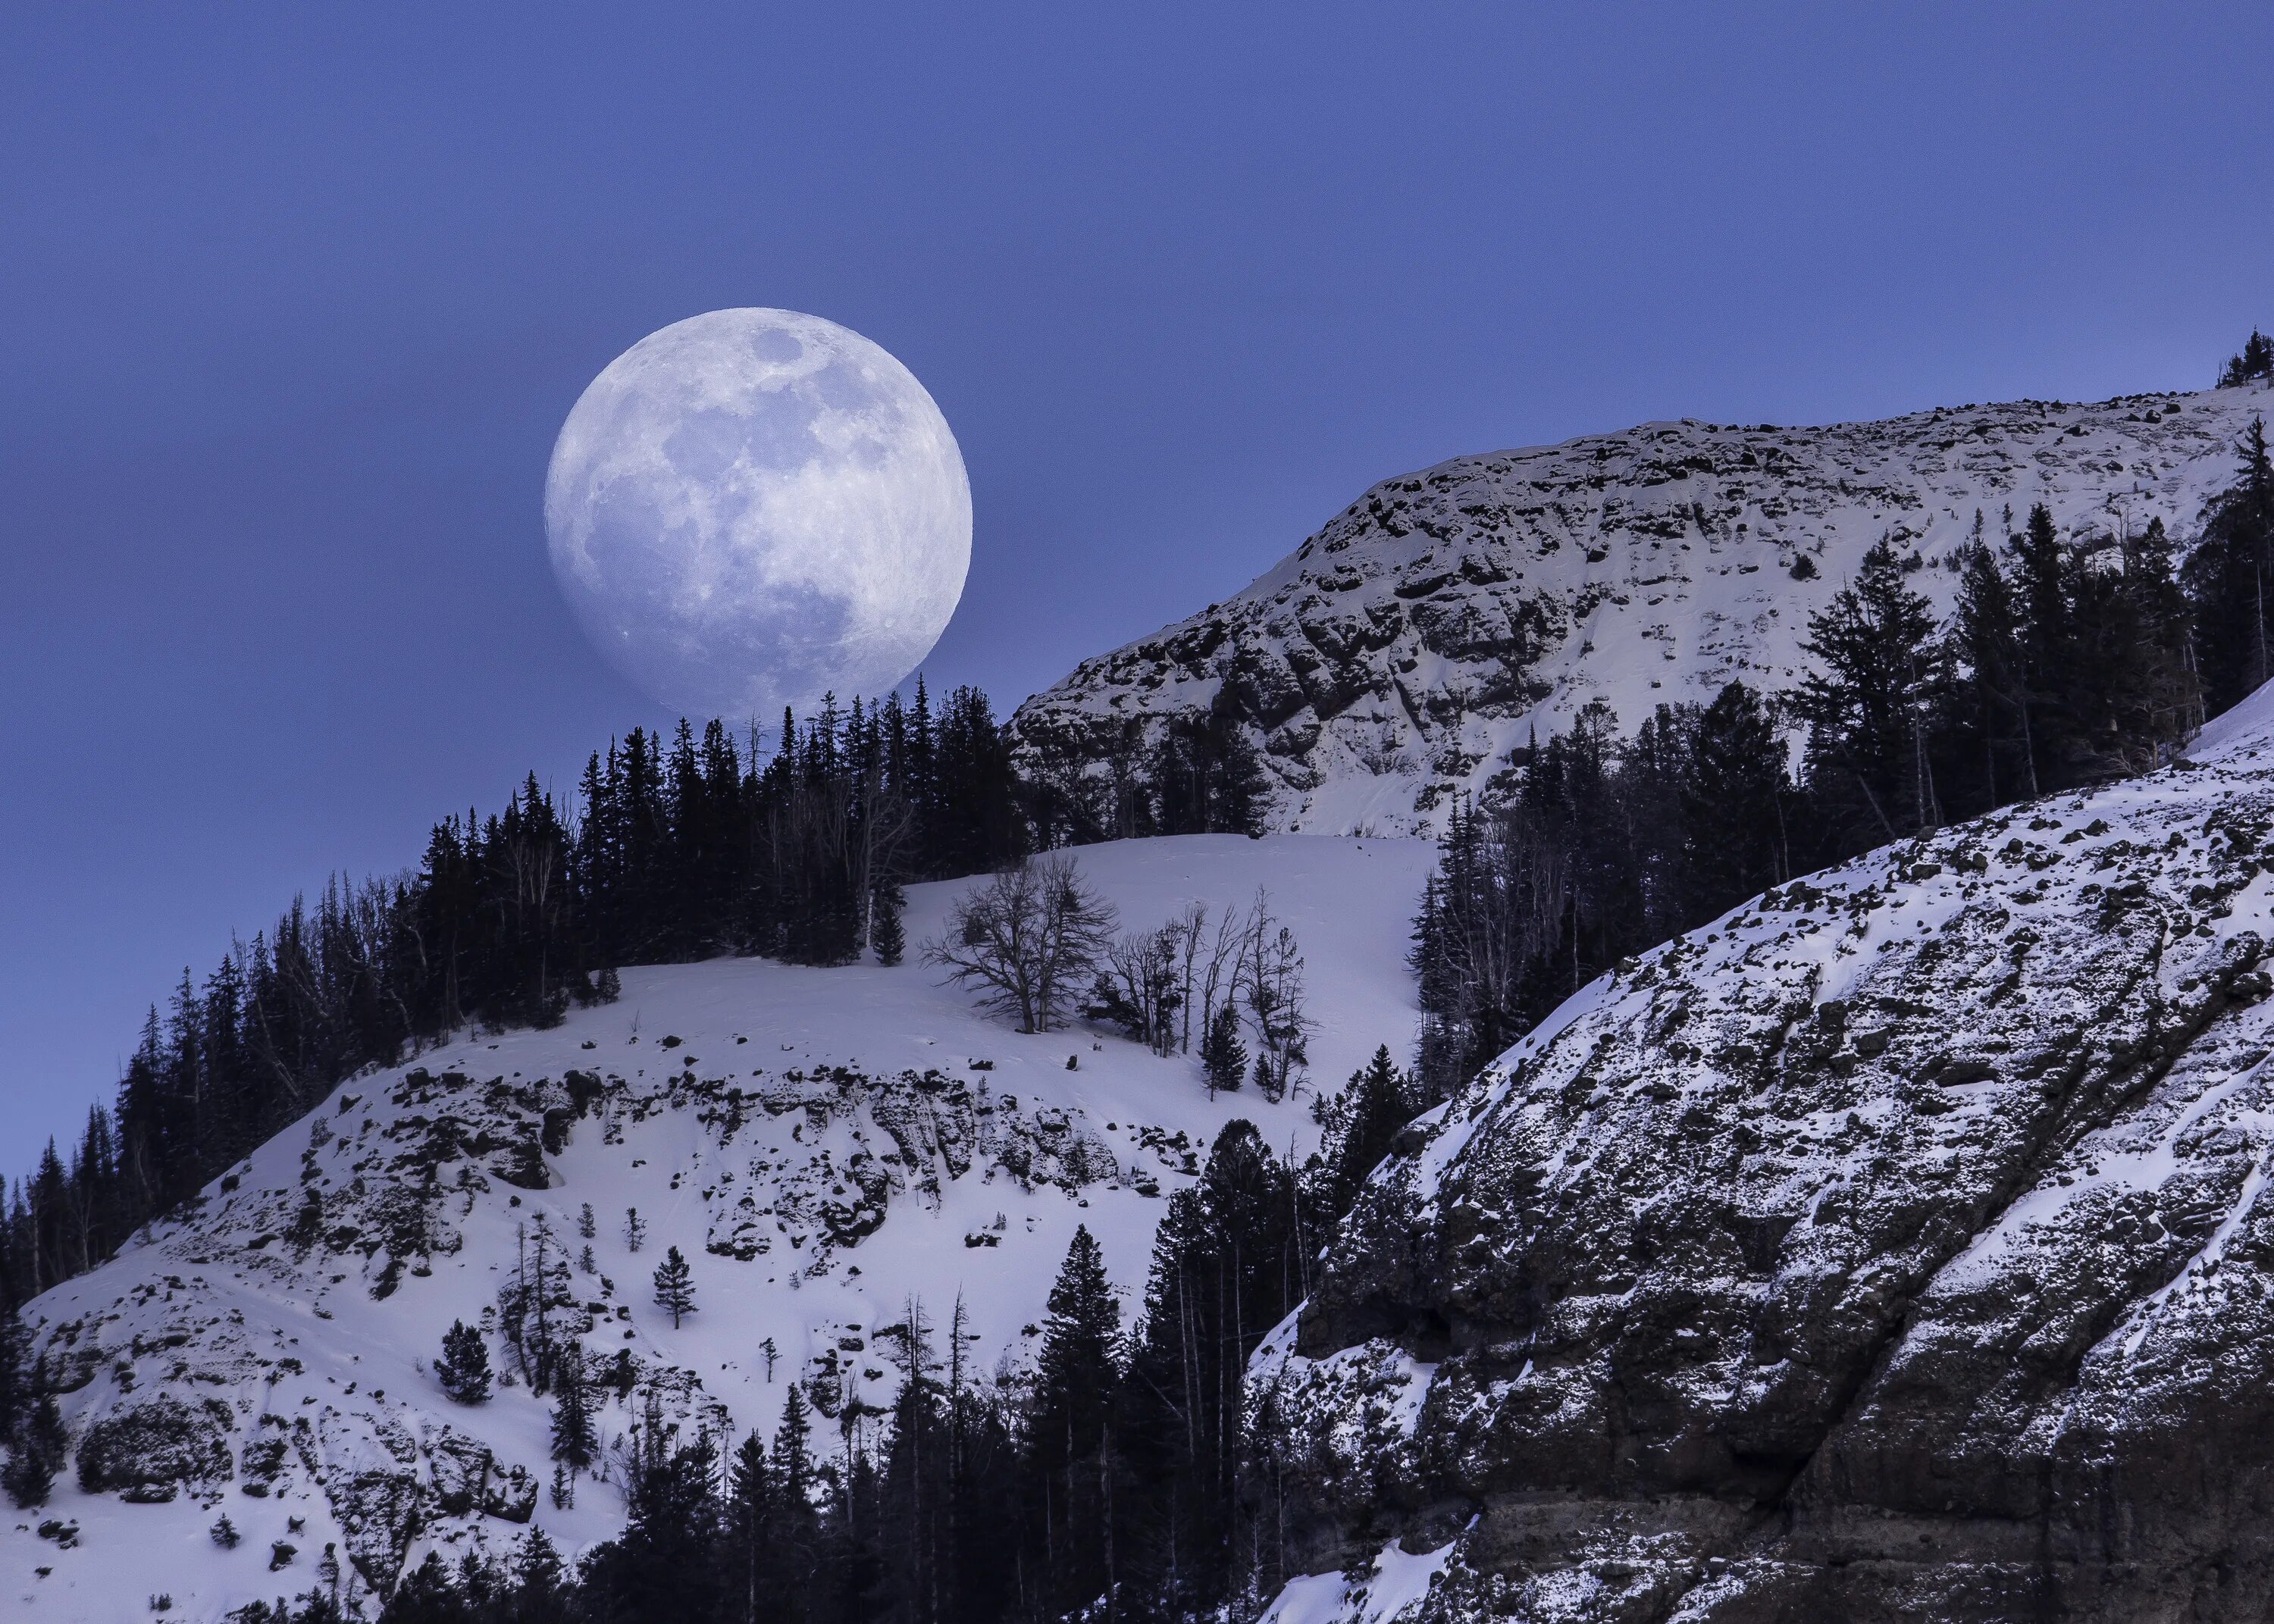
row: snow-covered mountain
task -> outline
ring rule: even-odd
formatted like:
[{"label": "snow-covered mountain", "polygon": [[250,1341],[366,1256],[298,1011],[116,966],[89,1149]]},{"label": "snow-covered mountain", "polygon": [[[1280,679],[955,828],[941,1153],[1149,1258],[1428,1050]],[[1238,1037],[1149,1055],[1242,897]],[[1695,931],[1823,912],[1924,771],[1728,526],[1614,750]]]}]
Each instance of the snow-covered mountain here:
[{"label": "snow-covered mountain", "polygon": [[[206,1620],[249,1600],[308,1589],[326,1551],[371,1582],[432,1549],[506,1545],[533,1517],[572,1553],[621,1525],[620,1489],[585,1481],[569,1508],[551,1499],[547,1402],[515,1384],[477,1407],[452,1402],[430,1368],[453,1320],[495,1327],[501,1287],[544,1233],[568,1271],[568,1324],[593,1355],[630,1352],[641,1391],[603,1412],[603,1441],[621,1437],[652,1394],[681,1427],[772,1428],[790,1382],[882,1403],[899,1380],[877,1338],[917,1306],[944,1335],[960,1299],[977,1369],[1021,1360],[1076,1224],[1088,1224],[1133,1308],[1164,1195],[1192,1177],[1221,1125],[1246,1115],[1277,1146],[1308,1147],[1309,1097],[1208,1096],[1196,1063],[1085,1030],[1020,1037],[919,965],[812,969],[741,959],[623,972],[622,999],[552,1029],[469,1038],[356,1079],[110,1263],[34,1301],[26,1316],[60,1377],[75,1462],[93,1463],[94,1490],[66,1471],[49,1506],[0,1523],[0,1614],[114,1624],[169,1598],[169,1616]],[[1081,866],[1132,929],[1162,922],[1190,901],[1244,911],[1261,886],[1306,957],[1314,1082],[1336,1086],[1379,1044],[1408,1045],[1417,1015],[1401,953],[1431,849],[1417,841],[1196,837],[1084,849]],[[650,1274],[673,1244],[692,1262],[697,1310],[679,1326],[654,1302]],[[960,882],[910,889],[910,941],[935,934]],[[226,1515],[242,1542],[224,1550],[208,1532]],[[625,1233],[632,1207],[645,1229],[636,1256]]]},{"label": "snow-covered mountain", "polygon": [[1100,771],[1165,718],[1220,710],[1247,732],[1272,775],[1272,828],[1321,832],[1427,833],[1457,788],[1480,786],[1536,728],[1547,732],[1599,697],[1631,729],[1660,702],[1707,699],[1732,677],[1771,691],[1795,682],[1809,619],[1844,583],[1864,551],[1884,535],[1918,563],[1913,583],[1942,609],[1955,598],[1958,558],[1981,514],[1992,540],[2044,501],[2066,535],[2081,539],[2136,534],[2158,517],[2182,545],[2194,537],[2205,500],[2233,480],[2236,440],[2251,417],[2274,406],[2274,390],[2263,384],[2204,393],[2128,396],[2090,406],[2031,402],[1934,410],[1882,422],[1803,429],[1665,422],[1538,448],[1465,457],[1376,485],[1234,598],[1081,666],[1020,709],[1016,724],[1031,758],[1055,751]]},{"label": "snow-covered mountain", "polygon": [[1276,1624],[1528,1620],[2262,1620],[2274,1601],[2274,688],[2215,723],[2180,765],[2148,778],[2010,808],[1781,887],[1585,988],[1451,1102],[1415,1124],[1330,1245],[1314,1297],[1266,1341],[1254,1371],[1284,1384],[1298,1579],[1267,1615]]}]

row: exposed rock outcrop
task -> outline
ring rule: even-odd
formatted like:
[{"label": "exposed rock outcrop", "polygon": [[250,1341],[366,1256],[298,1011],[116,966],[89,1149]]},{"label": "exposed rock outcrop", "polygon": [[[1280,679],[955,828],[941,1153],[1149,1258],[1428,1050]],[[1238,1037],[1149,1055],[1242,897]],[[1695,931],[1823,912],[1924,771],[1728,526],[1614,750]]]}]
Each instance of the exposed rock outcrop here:
[{"label": "exposed rock outcrop", "polygon": [[1369,1573],[1378,1552],[1432,1553],[1434,1575],[1415,1616],[1447,1620],[2260,1620],[2274,1606],[2274,697],[2262,692],[2180,766],[2147,779],[2007,811],[1777,890],[1584,989],[1478,1082],[1411,1131],[1330,1246],[1314,1296],[1258,1357],[1297,1426],[1291,1543],[1299,1568]]}]

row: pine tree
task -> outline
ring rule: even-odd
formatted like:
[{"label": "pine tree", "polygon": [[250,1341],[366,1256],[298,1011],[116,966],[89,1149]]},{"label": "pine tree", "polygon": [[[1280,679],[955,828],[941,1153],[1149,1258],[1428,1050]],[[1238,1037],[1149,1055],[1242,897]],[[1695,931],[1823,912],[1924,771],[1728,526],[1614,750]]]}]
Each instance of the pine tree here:
[{"label": "pine tree", "polygon": [[[644,1624],[652,1620],[697,1621],[717,1618],[721,1590],[718,1550],[719,1526],[715,1453],[706,1440],[671,1452],[659,1440],[644,1443],[629,1474],[626,1526],[618,1539],[591,1553],[585,1565],[587,1605],[608,1624]],[[643,1428],[661,1425],[652,1416]]]},{"label": "pine tree", "polygon": [[0,1469],[0,1484],[18,1507],[30,1509],[45,1504],[67,1454],[67,1439],[50,1382],[46,1358],[42,1354],[35,1365],[31,1380],[31,1389],[16,1436],[11,1440],[8,1460]]},{"label": "pine tree", "polygon": [[671,1314],[674,1329],[678,1328],[684,1316],[696,1311],[695,1295],[690,1269],[680,1249],[674,1245],[668,1248],[665,1260],[653,1273],[654,1302]]},{"label": "pine tree", "polygon": [[757,1624],[767,1617],[766,1598],[778,1594],[776,1528],[779,1519],[778,1490],[763,1438],[755,1430],[744,1439],[730,1462],[723,1520],[723,1565],[730,1605],[727,1616],[738,1624]]},{"label": "pine tree", "polygon": [[1037,1362],[1028,1429],[1030,1478],[1043,1499],[1043,1529],[1053,1614],[1083,1603],[1112,1585],[1113,1460],[1110,1426],[1120,1376],[1120,1311],[1094,1237],[1079,1226],[1050,1293]]},{"label": "pine tree", "polygon": [[1314,1211],[1314,1226],[1321,1229],[1347,1214],[1368,1174],[1386,1157],[1397,1134],[1421,1109],[1419,1084],[1396,1065],[1385,1044],[1324,1109],[1321,1147],[1306,1180]]},{"label": "pine tree", "polygon": [[905,894],[898,883],[880,885],[872,893],[870,941],[879,964],[887,967],[901,964],[906,946],[904,921]]},{"label": "pine tree", "polygon": [[2203,534],[2186,568],[2187,585],[2193,607],[2205,709],[2213,716],[2235,703],[2274,675],[2274,603],[2270,603],[2270,573],[2274,573],[2274,460],[2270,455],[2263,418],[2254,420],[2238,449],[2241,465],[2234,483],[2215,500]]},{"label": "pine tree", "polygon": [[1796,713],[1811,725],[1805,778],[1837,849],[1826,855],[1840,855],[1940,823],[1940,813],[1930,762],[1928,730],[1939,670],[1939,651],[1931,640],[1936,624],[1928,603],[1903,584],[1903,564],[1884,537],[1864,555],[1856,580],[1812,619],[1803,649],[1818,664],[1791,701]]},{"label": "pine tree", "polygon": [[0,1302],[0,1450],[8,1447],[20,1436],[36,1395],[33,1376],[30,1334],[22,1320],[19,1306],[12,1301]]},{"label": "pine tree", "polygon": [[1236,1091],[1241,1086],[1248,1059],[1241,1034],[1241,1023],[1237,1005],[1227,998],[1210,1019],[1201,1044],[1201,1059],[1212,1098],[1217,1093]]},{"label": "pine tree", "polygon": [[1732,681],[1699,713],[1689,736],[1678,787],[1682,851],[1681,915],[1683,923],[1715,915],[1784,878],[1790,869],[1784,840],[1785,750],[1759,695],[1741,682]]},{"label": "pine tree", "polygon": [[555,1402],[551,1422],[551,1457],[576,1472],[589,1469],[598,1458],[599,1442],[592,1405],[592,1385],[581,1350],[572,1344],[563,1354],[555,1374]]},{"label": "pine tree", "polygon": [[442,1339],[441,1353],[433,1367],[439,1384],[448,1396],[461,1403],[478,1404],[491,1395],[493,1375],[485,1342],[478,1329],[456,1320]]},{"label": "pine tree", "polygon": [[2217,387],[2223,388],[2239,387],[2253,381],[2274,378],[2274,341],[2254,328],[2240,353],[2229,358],[2221,370]]},{"label": "pine tree", "polygon": [[557,1620],[576,1616],[571,1602],[568,1574],[559,1551],[540,1527],[531,1526],[516,1548],[512,1564],[512,1588],[503,1599],[500,1624],[556,1624]]},{"label": "pine tree", "polygon": [[430,1550],[421,1562],[403,1576],[389,1597],[381,1624],[463,1624],[469,1617],[466,1598],[444,1563],[439,1552]]},{"label": "pine tree", "polygon": [[[1133,1536],[1123,1570],[1134,1592],[1148,1599],[1141,1616],[1204,1616],[1230,1598],[1247,1530],[1238,1485],[1247,1445],[1246,1365],[1257,1343],[1300,1297],[1305,1243],[1293,1182],[1251,1124],[1236,1120],[1219,1132],[1199,1183],[1172,1196],[1156,1234],[1142,1318],[1131,1358],[1116,1435],[1126,1458],[1132,1503],[1122,1521]],[[1385,1081],[1392,1072],[1386,1052],[1378,1056]]]},{"label": "pine tree", "polygon": [[642,1250],[646,1234],[646,1225],[639,1216],[635,1207],[627,1207],[623,1229],[624,1239],[627,1251],[635,1254]]},{"label": "pine tree", "polygon": [[1973,739],[1971,778],[1976,793],[1966,798],[1976,809],[1985,809],[2017,798],[2032,798],[2041,793],[2031,724],[2031,697],[2022,641],[2022,612],[1993,549],[1981,539],[1981,515],[1977,512],[1975,540],[1965,553],[1953,630],[1954,651],[1966,671],[1966,708],[1962,725]]}]

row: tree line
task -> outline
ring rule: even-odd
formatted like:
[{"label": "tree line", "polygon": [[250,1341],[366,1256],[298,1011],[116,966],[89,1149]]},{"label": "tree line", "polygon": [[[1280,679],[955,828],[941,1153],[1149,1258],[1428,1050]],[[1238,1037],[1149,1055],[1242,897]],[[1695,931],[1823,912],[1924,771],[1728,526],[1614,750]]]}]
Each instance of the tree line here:
[{"label": "tree line", "polygon": [[469,1026],[555,1025],[570,1006],[614,998],[620,966],[749,951],[817,965],[900,958],[903,884],[997,867],[1026,851],[1028,835],[1007,738],[982,693],[958,688],[936,712],[921,682],[914,699],[785,718],[770,752],[712,722],[698,734],[684,721],[670,739],[639,729],[591,756],[574,798],[556,799],[531,775],[499,813],[453,815],[434,825],[417,870],[395,879],[329,883],[312,902],[297,899],[270,929],[234,944],[201,982],[186,971],[163,1007],[151,1010],[110,1109],[95,1109],[68,1154],[53,1145],[0,1201],[0,1299],[18,1303],[104,1259],[139,1225],[172,1209],[365,1065],[392,1064]]},{"label": "tree line", "polygon": [[[1994,541],[1983,515],[1958,558],[1958,604],[1945,621],[1909,582],[1925,560],[1883,538],[1809,628],[1812,673],[1796,689],[1769,696],[1732,681],[1710,703],[1661,706],[1627,740],[1600,703],[1584,709],[1567,730],[1524,748],[1477,801],[1454,808],[1415,922],[1413,957],[1425,1014],[1419,1070],[1433,1092],[1449,1088],[1488,1063],[1563,998],[1608,967],[1799,873],[2009,803],[2133,776],[2168,763],[2202,725],[2273,676],[2274,474],[2262,420],[2247,430],[2234,480],[2210,506],[2201,537],[2182,568],[2160,520],[2138,535],[2061,535],[2043,504],[2017,525],[2007,512]],[[2265,341],[2256,339],[2235,366],[2263,365]],[[1801,739],[1796,767],[1785,741]]]}]

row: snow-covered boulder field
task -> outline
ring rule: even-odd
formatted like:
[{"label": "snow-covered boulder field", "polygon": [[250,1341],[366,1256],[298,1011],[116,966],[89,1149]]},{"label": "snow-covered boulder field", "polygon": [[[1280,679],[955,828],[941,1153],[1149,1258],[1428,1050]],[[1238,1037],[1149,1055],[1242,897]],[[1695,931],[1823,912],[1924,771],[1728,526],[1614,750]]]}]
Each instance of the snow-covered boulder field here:
[{"label": "snow-covered boulder field", "polygon": [[1465,1092],[1412,1128],[1328,1250],[1319,1289],[1257,1355],[1255,1374],[1281,1384],[1298,1581],[1275,1604],[1276,1624],[1405,1617],[1430,1620],[2260,1620],[2274,1606],[2274,693],[2262,690],[2157,776],[2017,807],[1779,888],[1586,987]]},{"label": "snow-covered boulder field", "polygon": [[[971,1369],[1020,1363],[1077,1223],[1088,1225],[1133,1309],[1165,1195],[1193,1177],[1223,1124],[1245,1115],[1281,1148],[1306,1149],[1314,1134],[1307,1091],[1273,1105],[1248,1092],[1209,1098],[1197,1063],[1084,1028],[1021,1037],[915,961],[814,970],[746,959],[623,971],[621,1002],[571,1015],[558,1029],[471,1036],[350,1083],[109,1264],[35,1299],[26,1316],[66,1395],[72,1459],[49,1506],[0,1522],[0,1616],[114,1624],[169,1598],[167,1616],[207,1620],[249,1600],[305,1590],[326,1556],[368,1584],[425,1553],[508,1544],[533,1518],[570,1553],[615,1532],[623,1504],[615,1483],[582,1481],[569,1507],[553,1503],[548,1404],[517,1380],[479,1405],[454,1402],[433,1367],[453,1321],[485,1327],[494,1367],[516,1369],[500,1331],[501,1289],[544,1247],[557,1328],[611,1367],[628,1351],[636,1390],[601,1410],[601,1443],[611,1447],[653,1402],[666,1425],[741,1433],[773,1426],[792,1381],[835,1400],[887,1403],[900,1379],[879,1334],[918,1308],[943,1340],[960,1302]],[[1403,952],[1432,848],[1415,841],[1193,837],[1084,849],[1078,861],[1129,928],[1151,928],[1197,899],[1216,914],[1249,907],[1260,885],[1301,944],[1313,1016],[1311,1086],[1335,1087],[1382,1042],[1404,1051],[1418,1019]],[[651,1275],[673,1245],[691,1263],[696,1309],[678,1324],[656,1303]],[[960,882],[910,889],[910,944],[937,933]],[[226,1515],[239,1542],[225,1548],[210,1531]]]},{"label": "snow-covered boulder field", "polygon": [[1606,700],[1630,732],[1660,703],[1708,700],[1733,678],[1769,692],[1796,683],[1810,618],[1848,581],[1864,551],[1885,536],[1916,566],[1910,583],[1942,612],[1955,601],[1960,559],[1980,515],[1993,545],[2043,501],[2067,539],[2113,542],[2160,519],[2182,548],[2196,536],[2205,500],[2236,477],[2235,445],[2250,419],[2274,406],[2274,389],[2263,383],[2202,393],[2128,396],[2090,405],[2034,402],[1940,409],[1881,422],[1799,428],[1666,421],[1542,447],[1461,457],[1376,485],[1246,589],[1172,626],[1091,660],[1021,706],[1015,720],[1031,771],[1104,771],[1171,718],[1222,713],[1257,747],[1269,778],[1269,827],[1317,832],[1426,833],[1439,827],[1457,790],[1480,788],[1532,733],[1554,732],[1592,699]]}]

